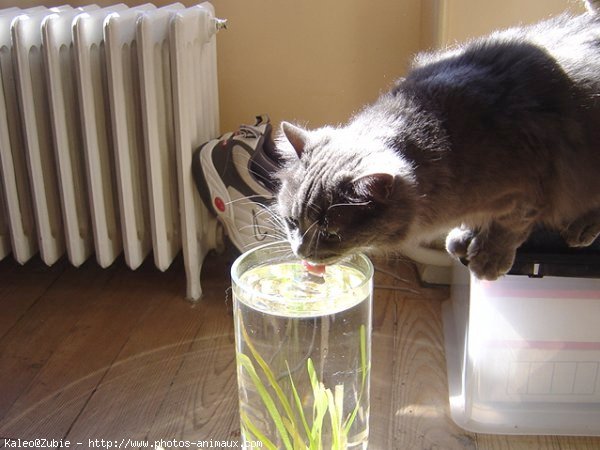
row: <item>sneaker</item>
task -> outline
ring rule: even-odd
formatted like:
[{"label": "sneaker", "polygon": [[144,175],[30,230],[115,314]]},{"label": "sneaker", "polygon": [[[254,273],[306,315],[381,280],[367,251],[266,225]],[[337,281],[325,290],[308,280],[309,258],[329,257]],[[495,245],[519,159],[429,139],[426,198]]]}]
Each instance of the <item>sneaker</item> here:
[{"label": "sneaker", "polygon": [[278,168],[276,155],[272,138],[272,128],[268,118],[259,116],[255,125],[242,125],[237,131],[227,133],[202,145],[193,155],[192,170],[197,189],[205,205],[217,218],[224,227],[229,238],[241,253],[255,246],[276,239],[272,232],[274,226],[270,220],[271,215],[267,209],[272,204],[277,184],[272,175]]}]

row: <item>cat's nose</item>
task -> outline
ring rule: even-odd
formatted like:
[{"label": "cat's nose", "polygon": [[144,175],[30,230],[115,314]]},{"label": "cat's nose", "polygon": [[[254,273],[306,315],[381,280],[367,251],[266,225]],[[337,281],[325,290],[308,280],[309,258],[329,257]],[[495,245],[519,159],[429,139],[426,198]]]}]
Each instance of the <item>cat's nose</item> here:
[{"label": "cat's nose", "polygon": [[309,259],[314,257],[314,252],[310,248],[310,247],[301,241],[295,240],[291,242],[291,247],[293,252],[296,257],[303,259]]}]

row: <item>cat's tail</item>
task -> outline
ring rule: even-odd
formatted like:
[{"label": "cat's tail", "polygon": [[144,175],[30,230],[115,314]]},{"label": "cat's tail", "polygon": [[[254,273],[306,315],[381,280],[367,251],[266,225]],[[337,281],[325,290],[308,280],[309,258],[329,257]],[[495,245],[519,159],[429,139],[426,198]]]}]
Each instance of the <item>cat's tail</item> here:
[{"label": "cat's tail", "polygon": [[586,0],[584,1],[586,9],[589,13],[595,14],[598,14],[598,11],[600,11],[600,0]]}]

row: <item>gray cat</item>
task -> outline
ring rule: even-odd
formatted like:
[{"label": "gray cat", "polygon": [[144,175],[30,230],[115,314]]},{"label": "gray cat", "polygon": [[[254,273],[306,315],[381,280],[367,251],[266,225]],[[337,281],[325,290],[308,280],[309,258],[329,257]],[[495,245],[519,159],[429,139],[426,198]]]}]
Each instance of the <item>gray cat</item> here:
[{"label": "gray cat", "polygon": [[280,182],[276,210],[284,221],[288,239],[296,255],[314,262],[331,263],[354,251],[390,251],[430,240],[444,232],[448,253],[467,261],[470,269],[478,278],[492,280],[506,273],[513,264],[516,251],[537,224],[559,230],[567,243],[574,247],[589,245],[600,234],[600,21],[592,2],[588,2],[588,13],[575,17],[564,15],[536,25],[497,32],[453,50],[418,56],[409,74],[373,104],[365,108],[343,126],[307,130],[284,122],[278,148],[286,163],[278,175]]}]

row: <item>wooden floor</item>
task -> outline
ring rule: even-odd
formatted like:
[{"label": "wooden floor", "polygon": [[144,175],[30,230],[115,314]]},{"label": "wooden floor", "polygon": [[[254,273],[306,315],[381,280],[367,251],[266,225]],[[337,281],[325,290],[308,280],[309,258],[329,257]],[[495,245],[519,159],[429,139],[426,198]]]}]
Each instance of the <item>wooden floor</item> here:
[{"label": "wooden floor", "polygon": [[[48,269],[37,259],[21,268],[9,258],[0,263],[0,447],[5,446],[5,439],[69,440],[72,448],[98,448],[103,439],[123,448],[139,448],[126,440],[148,441],[154,445],[154,440],[236,440],[239,436],[231,304],[226,291],[229,284],[228,257],[209,257],[201,279],[205,297],[195,305],[183,300],[185,277],[181,260],[165,273],[161,273],[148,262],[136,271],[131,271],[120,261],[104,271],[91,261],[78,269],[61,262]],[[468,434],[450,420],[440,307],[447,294],[447,290],[421,288],[415,280],[413,268],[401,262],[391,263],[375,262],[380,269],[408,278],[407,283],[378,270],[375,297],[371,399],[371,450],[406,449],[600,449],[600,438],[548,437],[512,437]],[[393,286],[409,290],[392,290]]]}]

